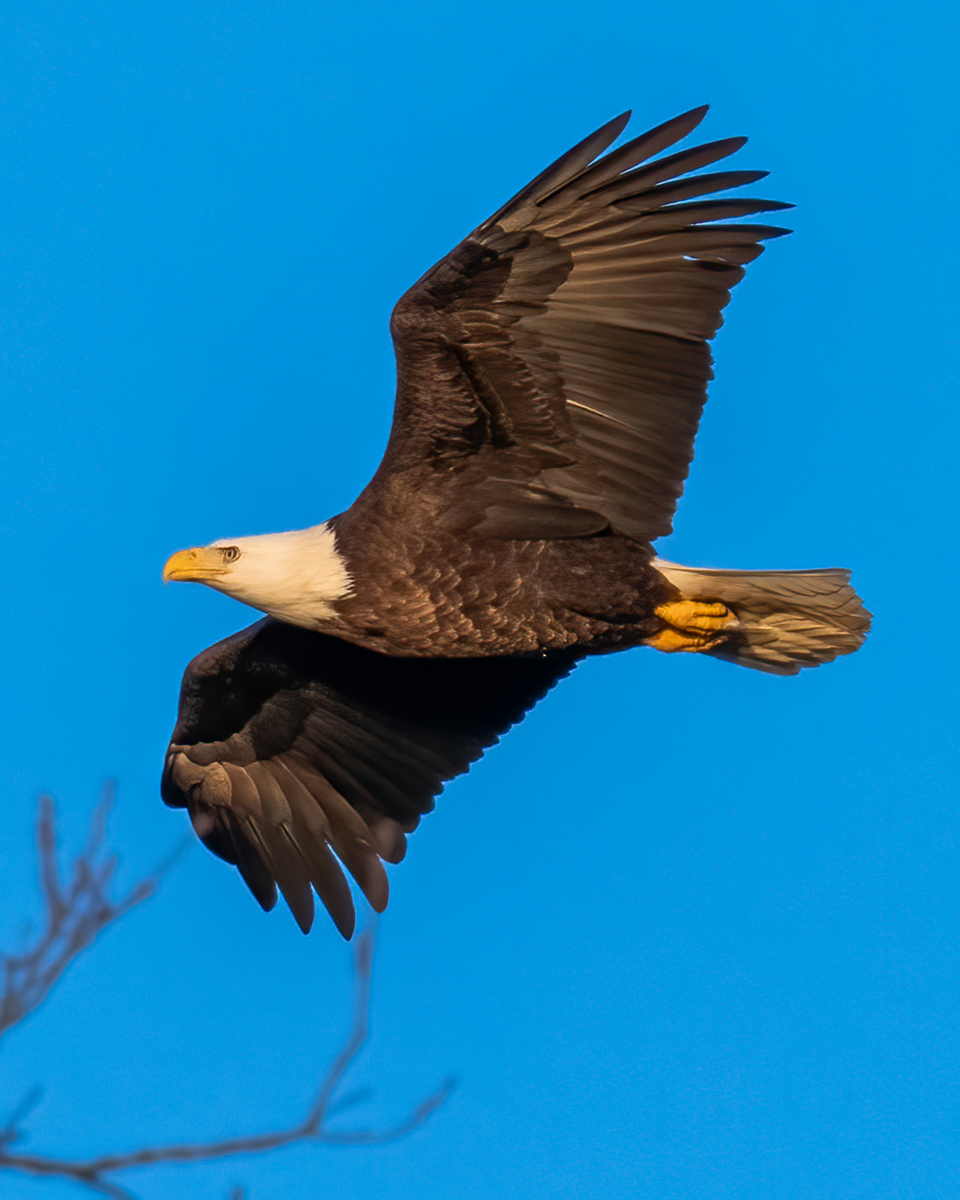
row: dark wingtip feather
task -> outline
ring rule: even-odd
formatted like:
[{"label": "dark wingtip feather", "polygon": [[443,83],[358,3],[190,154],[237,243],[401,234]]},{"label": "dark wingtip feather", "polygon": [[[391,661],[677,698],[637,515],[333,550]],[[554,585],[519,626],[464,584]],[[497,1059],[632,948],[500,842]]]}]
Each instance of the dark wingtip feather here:
[{"label": "dark wingtip feather", "polygon": [[693,108],[674,119],[678,121],[695,120],[695,124],[691,128],[696,128],[703,120],[709,111],[710,105],[707,103]]},{"label": "dark wingtip feather", "polygon": [[275,881],[259,857],[239,831],[232,831],[237,865],[240,875],[258,903],[264,911],[271,911],[278,903],[278,891]]},{"label": "dark wingtip feather", "polygon": [[355,932],[356,922],[356,912],[351,902],[350,909],[333,908],[324,901],[326,908],[338,931],[345,940],[349,941]]},{"label": "dark wingtip feather", "polygon": [[480,228],[484,229],[494,224],[506,213],[527,201],[536,201],[576,176],[619,137],[630,120],[631,114],[629,110],[605,124],[583,139],[540,173],[489,218]]},{"label": "dark wingtip feather", "polygon": [[750,223],[738,224],[724,222],[705,225],[698,227],[704,234],[728,233],[740,239],[739,244],[743,244],[742,237],[746,235],[755,240],[768,240],[790,234],[794,231],[784,227]]},{"label": "dark wingtip feather", "polygon": [[[703,105],[684,112],[639,135],[635,140],[638,145],[645,142],[662,143],[664,148],[681,140],[688,135],[701,124],[708,110],[709,105]],[[649,152],[650,155],[659,152],[656,148]]]},{"label": "dark wingtip feather", "polygon": [[[310,933],[314,922],[315,912],[313,904],[310,905],[309,912],[305,907],[301,907],[299,903],[292,903],[291,898],[284,893],[284,897],[297,924],[303,934],[306,935]],[[350,935],[345,935],[348,941]]]},{"label": "dark wingtip feather", "polygon": [[308,933],[313,923],[315,906],[309,880],[304,872],[295,843],[291,839],[286,825],[282,824],[276,828],[262,827],[257,818],[249,817],[241,821],[242,832],[247,836],[252,854],[259,858],[275,882],[302,931]]},{"label": "dark wingtip feather", "polygon": [[701,122],[707,110],[705,105],[679,115],[643,133],[562,181],[554,190],[545,192],[538,197],[537,203],[543,205],[559,196],[574,198],[589,194],[616,180],[689,135]]},{"label": "dark wingtip feather", "polygon": [[619,136],[627,126],[632,116],[632,110],[628,109],[608,122],[596,132],[599,133],[616,128],[616,132],[613,137]]}]

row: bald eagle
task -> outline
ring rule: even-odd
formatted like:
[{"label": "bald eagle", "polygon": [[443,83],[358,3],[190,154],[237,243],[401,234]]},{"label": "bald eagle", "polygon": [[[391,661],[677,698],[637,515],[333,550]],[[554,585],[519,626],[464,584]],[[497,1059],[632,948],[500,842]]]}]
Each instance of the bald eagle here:
[{"label": "bald eagle", "polygon": [[388,902],[385,862],[401,861],[409,834],[447,781],[464,771],[583,657],[643,645],[667,652],[694,652],[786,676],[858,649],[870,622],[845,570],[738,571],[689,568],[660,560],[651,543],[667,534],[687,474],[711,370],[710,346],[731,291],[766,241],[788,230],[734,219],[790,207],[774,201],[714,196],[764,178],[766,172],[735,170],[695,174],[738,150],[746,139],[730,138],[660,156],[700,124],[705,106],[675,118],[601,157],[628,124],[629,112],[605,125],[552,164],[423,276],[399,301],[390,320],[399,370],[394,420],[383,460],[368,486],[345,513],[300,531],[231,539],[173,554],[163,578],[201,582],[269,615],[202,653],[188,666],[161,784],[166,804],[187,808],[197,834],[212,851],[236,867],[264,910],[276,904],[278,887],[305,933],[313,923],[315,890],[344,937],[354,931],[354,906],[341,862],[377,912]]}]

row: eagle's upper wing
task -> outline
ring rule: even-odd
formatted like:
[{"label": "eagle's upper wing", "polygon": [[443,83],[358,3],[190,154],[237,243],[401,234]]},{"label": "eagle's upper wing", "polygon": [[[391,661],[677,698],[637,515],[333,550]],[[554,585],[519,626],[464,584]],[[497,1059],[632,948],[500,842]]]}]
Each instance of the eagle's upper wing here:
[{"label": "eagle's upper wing", "polygon": [[369,499],[393,488],[440,491],[444,518],[456,527],[502,537],[534,539],[587,534],[609,526],[645,541],[666,535],[688,470],[712,364],[708,344],[722,322],[721,313],[746,264],[762,252],[761,240],[787,231],[763,225],[723,223],[732,218],[790,206],[771,201],[703,197],[761,179],[767,172],[734,171],[688,176],[738,150],[745,138],[720,140],[639,165],[687,135],[705,115],[703,107],[674,119],[595,161],[624,129],[628,115],[612,121],[559,159],[424,275],[397,303],[391,323],[398,363],[398,396],[389,444],[372,488],[357,501],[356,516]]},{"label": "eagle's upper wing", "polygon": [[162,795],[168,805],[187,808],[199,837],[218,855],[236,866],[262,907],[275,905],[278,885],[303,931],[308,931],[314,917],[311,883],[345,937],[354,928],[354,905],[338,859],[346,866],[376,910],[386,907],[389,886],[380,859],[398,863],[405,853],[405,833],[414,829],[446,782],[464,771],[576,663],[573,652],[526,658],[424,659],[390,657],[267,618],[199,654],[183,675],[179,714],[163,772]]}]

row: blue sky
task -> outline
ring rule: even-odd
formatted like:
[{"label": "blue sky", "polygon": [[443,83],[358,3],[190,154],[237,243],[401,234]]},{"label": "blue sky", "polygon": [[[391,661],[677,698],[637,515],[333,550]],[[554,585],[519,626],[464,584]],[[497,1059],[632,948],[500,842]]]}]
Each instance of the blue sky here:
[{"label": "blue sky", "polygon": [[[545,164],[606,119],[633,106],[636,132],[709,100],[704,138],[751,135],[735,165],[772,171],[754,191],[795,202],[794,236],[774,242],[739,287],[716,345],[717,373],[675,533],[659,550],[674,561],[729,567],[849,566],[877,622],[862,653],[795,679],[768,677],[710,660],[637,651],[586,664],[445,797],[413,838],[381,924],[371,1044],[352,1079],[378,1096],[342,1124],[394,1120],[451,1072],[461,1086],[424,1131],[382,1150],[293,1149],[267,1158],[128,1174],[140,1197],[220,1197],[242,1182],[253,1200],[305,1197],[814,1200],[943,1197],[960,1189],[957,1034],[960,843],[955,774],[957,23],[953,6],[862,3],[536,5],[532,3],[32,3],[9,4],[0,23],[0,514],[4,624],[0,934],[15,950],[40,914],[31,843],[37,791],[58,797],[67,849],[77,850],[102,780],[119,780],[112,834],[127,883],[151,869],[183,835],[184,817],[161,806],[156,786],[183,666],[194,653],[249,621],[247,609],[201,588],[160,586],[163,560],[181,545],[311,524],[347,506],[380,459],[394,390],[388,312],[406,286]],[[350,951],[325,921],[304,939],[285,910],[262,914],[231,870],[197,846],[167,879],[159,897],[125,919],[75,965],[47,1005],[3,1042],[1,1113],[38,1081],[46,1087],[28,1148],[66,1157],[259,1130],[297,1118],[349,1018]],[[72,1186],[6,1177],[3,1195],[69,1197]]]}]

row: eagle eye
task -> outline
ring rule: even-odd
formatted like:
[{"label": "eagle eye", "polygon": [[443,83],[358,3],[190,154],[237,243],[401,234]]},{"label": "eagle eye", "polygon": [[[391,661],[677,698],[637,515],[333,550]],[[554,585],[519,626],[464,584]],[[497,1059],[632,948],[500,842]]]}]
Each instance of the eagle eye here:
[{"label": "eagle eye", "polygon": [[221,555],[224,562],[228,563],[236,561],[240,557],[241,553],[239,548],[235,546],[221,548]]}]

